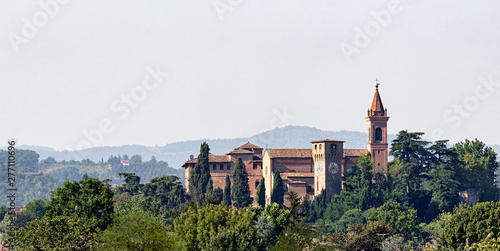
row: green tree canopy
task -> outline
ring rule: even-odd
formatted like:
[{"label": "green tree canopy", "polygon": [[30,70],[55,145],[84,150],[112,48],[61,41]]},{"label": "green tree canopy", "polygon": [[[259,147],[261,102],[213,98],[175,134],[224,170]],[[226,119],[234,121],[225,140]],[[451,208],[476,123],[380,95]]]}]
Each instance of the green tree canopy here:
[{"label": "green tree canopy", "polygon": [[456,170],[458,170],[458,161],[456,152],[454,148],[448,148],[447,144],[449,140],[441,140],[435,142],[429,149],[431,156],[431,169],[427,185],[432,197],[426,215],[427,221],[434,219],[441,211],[451,212],[458,203],[459,184]]},{"label": "green tree canopy", "polygon": [[500,202],[492,203],[494,202],[484,202],[477,204],[472,208],[464,204],[462,204],[454,210],[453,216],[446,223],[444,231],[441,232],[441,241],[445,246],[453,248],[457,250],[463,250],[467,238],[470,243],[476,243],[486,238],[489,233],[491,233],[493,238],[497,238],[500,237]]},{"label": "green tree canopy", "polygon": [[57,162],[54,157],[48,156],[50,157],[48,157],[45,159],[39,162],[43,163],[41,164],[50,165],[48,166],[52,165],[57,164]]},{"label": "green tree canopy", "polygon": [[328,202],[326,199],[326,194],[325,189],[322,189],[319,195],[315,197],[314,201],[316,214],[317,218],[323,218],[324,216],[324,214],[327,209]]},{"label": "green tree canopy", "polygon": [[284,210],[279,207],[281,206],[276,203],[272,203],[274,204],[270,204],[266,205],[265,211],[265,215],[267,215],[269,220],[273,225],[278,236],[280,236],[287,227],[292,223],[291,218],[291,214],[289,210],[284,209]]},{"label": "green tree canopy", "polygon": [[33,219],[40,219],[45,215],[47,204],[47,200],[41,199],[35,199],[34,201],[28,202],[23,212],[27,214]]},{"label": "green tree canopy", "polygon": [[247,208],[235,209],[221,205],[208,204],[207,206],[202,207],[198,204],[190,208],[174,220],[174,226],[175,232],[178,237],[187,250],[257,250],[261,249],[267,245],[264,238],[259,240],[255,227],[255,223],[256,215],[254,211]]},{"label": "green tree canopy", "polygon": [[245,207],[251,204],[252,200],[250,196],[250,190],[248,180],[248,173],[240,157],[237,159],[233,173],[233,185],[231,189],[231,198],[234,202],[233,205],[238,208]]},{"label": "green tree canopy", "polygon": [[394,234],[393,230],[388,225],[381,221],[371,221],[367,225],[359,224],[353,224],[349,226],[347,234],[331,234],[330,239],[336,249],[340,250],[381,250],[382,244],[383,241]]},{"label": "green tree canopy", "polygon": [[214,191],[213,185],[213,181],[214,180],[210,179],[207,185],[206,191],[207,195],[213,197],[213,189]]},{"label": "green tree canopy", "polygon": [[142,194],[123,198],[117,194],[114,205],[114,210],[116,214],[120,215],[124,215],[129,212],[136,211],[143,211],[148,213],[154,216],[161,216],[161,207],[160,203],[151,197],[147,197]]},{"label": "green tree canopy", "polygon": [[197,161],[191,173],[190,178],[190,191],[192,195],[192,199],[199,201],[203,201],[205,197],[206,193],[207,186],[211,177],[209,167],[209,153],[210,149],[207,143],[203,142],[200,147],[200,153],[198,156]]},{"label": "green tree canopy", "polygon": [[27,229],[21,228],[16,234],[16,239],[11,239],[6,243],[20,250],[100,250],[100,244],[96,241],[99,231],[97,218],[88,218],[56,215],[52,217],[43,217],[42,220],[36,220],[32,221],[27,224]]},{"label": "green tree canopy", "polygon": [[370,222],[371,221],[382,221],[389,226],[395,233],[400,234],[407,239],[420,236],[421,229],[419,227],[420,220],[417,216],[416,210],[412,208],[406,208],[402,206],[396,202],[387,202],[379,207],[373,210],[367,211],[365,214],[366,219]]},{"label": "green tree canopy", "polygon": [[230,175],[226,175],[225,182],[225,186],[223,196],[223,201],[226,206],[230,206],[232,205],[231,194],[231,182],[229,176]]},{"label": "green tree canopy", "polygon": [[425,133],[419,132],[409,132],[405,130],[401,130],[391,144],[390,155],[397,159],[407,162],[415,163],[420,166],[426,166],[429,156],[426,147],[429,143],[429,142],[422,140],[422,135]]},{"label": "green tree canopy", "polygon": [[26,150],[18,149],[16,152],[16,164],[20,167],[27,167],[32,169],[36,169],[38,164],[39,159],[39,155],[36,151],[30,150]]},{"label": "green tree canopy", "polygon": [[276,203],[281,206],[283,205],[284,201],[284,195],[283,182],[279,171],[277,169],[274,173],[273,178],[273,185],[271,197],[271,203]]},{"label": "green tree canopy", "polygon": [[221,204],[219,203],[223,202],[223,197],[224,193],[222,188],[218,187],[213,190],[213,194],[212,194],[214,199],[217,201],[217,204]]},{"label": "green tree canopy", "polygon": [[448,164],[441,164],[429,174],[430,178],[428,182],[428,188],[432,195],[427,214],[427,219],[429,220],[433,219],[440,213],[444,211],[447,212],[451,212],[458,203],[458,188],[459,184],[456,179],[456,175],[453,167]]},{"label": "green tree canopy", "polygon": [[122,215],[118,215],[115,219],[114,224],[101,233],[98,238],[105,245],[100,249],[105,250],[157,250],[179,250],[180,246],[177,246],[177,242],[173,236],[170,236],[165,226],[161,223],[161,219],[143,211],[135,210]]},{"label": "green tree canopy", "polygon": [[301,211],[301,215],[305,216],[304,217],[304,221],[308,223],[314,222],[316,219],[316,215],[314,205],[314,201],[310,201],[308,197],[308,195],[304,195],[304,196],[302,199],[300,211]]},{"label": "green tree canopy", "polygon": [[103,230],[112,223],[113,207],[113,195],[109,188],[102,182],[98,179],[92,178],[88,178],[87,180],[75,181],[72,183],[65,181],[63,187],[57,189],[56,193],[52,197],[46,209],[46,216],[49,218],[53,218],[57,216],[65,216],[79,218],[86,218],[90,220],[95,219],[96,223],[96,226]]},{"label": "green tree canopy", "polygon": [[122,178],[124,178],[123,182],[126,183],[122,185],[117,187],[117,192],[120,193],[127,192],[132,195],[137,194],[141,186],[140,183],[141,178],[134,173],[130,173],[122,172],[117,174]]},{"label": "green tree canopy", "polygon": [[161,176],[151,179],[150,182],[145,184],[140,190],[146,198],[150,198],[160,204],[161,213],[164,217],[168,218],[174,215],[175,211],[181,207],[188,199],[186,194],[185,189],[180,182],[178,177],[171,175],[166,176]]},{"label": "green tree canopy", "polygon": [[276,245],[269,250],[282,251],[280,250],[294,251],[311,250],[320,251],[335,250],[321,231],[313,230],[312,232],[310,225],[303,222],[297,222],[278,238]]},{"label": "green tree canopy", "polygon": [[136,155],[132,155],[130,159],[131,164],[143,163],[142,162],[142,156],[138,154],[134,154]]},{"label": "green tree canopy", "polygon": [[255,201],[259,204],[258,205],[264,208],[266,203],[265,192],[265,179],[266,178],[262,177],[259,184],[256,189]]},{"label": "green tree canopy", "polygon": [[461,165],[460,176],[461,189],[464,190],[469,188],[473,188],[477,190],[480,201],[496,201],[499,197],[498,188],[494,185],[495,175],[495,171],[499,168],[499,163],[497,159],[497,155],[491,147],[487,147],[484,143],[476,139],[473,141],[466,139],[465,141],[455,144],[454,148],[456,151]]},{"label": "green tree canopy", "polygon": [[286,210],[290,211],[291,217],[291,221],[293,222],[297,222],[303,219],[306,216],[302,213],[302,209],[303,205],[301,204],[301,200],[298,194],[299,193],[293,192],[295,191],[290,190],[287,195],[286,198],[289,203],[289,206],[283,206],[285,210]]}]

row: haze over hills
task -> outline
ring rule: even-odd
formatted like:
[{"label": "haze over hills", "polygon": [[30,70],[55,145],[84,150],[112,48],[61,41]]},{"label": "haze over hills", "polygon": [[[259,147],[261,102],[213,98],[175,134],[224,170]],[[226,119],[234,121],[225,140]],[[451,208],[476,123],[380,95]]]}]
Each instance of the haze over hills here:
[{"label": "haze over hills", "polygon": [[[151,147],[139,145],[112,146],[100,147],[96,147],[81,151],[58,151],[49,147],[30,146],[26,145],[20,146],[20,148],[36,151],[40,156],[40,160],[44,159],[50,156],[54,157],[57,161],[66,160],[81,160],[87,158],[93,161],[107,160],[110,155],[129,155],[140,154],[144,160],[149,160],[153,155],[159,160],[167,161],[169,165],[175,168],[180,168],[183,163],[188,159],[190,155],[198,156],[200,144],[205,141],[208,143],[213,154],[224,154],[249,141],[264,148],[310,148],[310,141],[329,138],[346,141],[344,148],[366,148],[366,142],[367,134],[362,132],[346,131],[325,131],[310,127],[304,126],[287,126],[263,132],[253,136],[231,139],[204,139],[184,141],[167,144],[163,146]],[[393,139],[395,135],[389,135],[389,140]]]},{"label": "haze over hills", "polygon": [[[165,146],[150,147],[139,145],[96,147],[81,151],[58,151],[49,147],[29,146],[19,146],[23,149],[35,150],[40,156],[40,160],[44,159],[50,156],[54,157],[57,161],[66,160],[81,160],[87,158],[94,161],[106,160],[110,155],[129,155],[140,154],[144,160],[149,160],[153,155],[159,160],[167,161],[171,167],[178,168],[192,155],[198,156],[200,144],[205,141],[210,145],[211,153],[220,155],[224,154],[249,141],[264,148],[310,148],[310,141],[329,138],[339,140],[345,140],[344,148],[351,149],[366,149],[367,134],[363,132],[348,131],[344,130],[340,131],[327,131],[305,126],[285,126],[287,127],[276,128],[250,137],[246,137],[231,139],[205,139],[184,141],[166,144]],[[500,153],[500,145],[492,145],[495,152]],[[388,134],[389,143],[395,138],[395,134]]]}]

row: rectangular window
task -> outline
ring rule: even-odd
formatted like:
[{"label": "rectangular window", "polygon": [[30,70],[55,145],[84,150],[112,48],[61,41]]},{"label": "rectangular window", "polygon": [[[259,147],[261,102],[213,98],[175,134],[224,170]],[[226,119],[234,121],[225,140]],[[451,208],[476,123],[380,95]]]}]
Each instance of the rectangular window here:
[{"label": "rectangular window", "polygon": [[227,166],[227,170],[230,170],[231,169],[231,165],[229,163]]},{"label": "rectangular window", "polygon": [[219,168],[220,166],[220,170],[223,170],[223,166],[225,165],[221,164],[220,164]]}]

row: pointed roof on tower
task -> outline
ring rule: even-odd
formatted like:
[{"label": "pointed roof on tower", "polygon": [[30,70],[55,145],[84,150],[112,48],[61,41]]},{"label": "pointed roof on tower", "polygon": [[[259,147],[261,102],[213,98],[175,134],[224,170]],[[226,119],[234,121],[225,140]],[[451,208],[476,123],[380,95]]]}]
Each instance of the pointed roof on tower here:
[{"label": "pointed roof on tower", "polygon": [[380,85],[377,80],[376,88],[374,96],[371,107],[368,111],[368,117],[375,116],[387,116],[387,111],[384,107],[378,90],[378,86]]},{"label": "pointed roof on tower", "polygon": [[372,102],[371,109],[371,110],[381,112],[385,111],[384,110],[384,109],[380,95],[378,89],[376,89],[374,97]]}]

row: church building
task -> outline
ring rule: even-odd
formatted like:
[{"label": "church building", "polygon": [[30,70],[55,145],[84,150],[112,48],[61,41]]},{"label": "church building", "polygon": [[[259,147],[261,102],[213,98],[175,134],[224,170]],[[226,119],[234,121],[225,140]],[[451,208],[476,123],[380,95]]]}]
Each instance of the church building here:
[{"label": "church building", "polygon": [[[296,192],[301,198],[305,196],[312,200],[324,189],[328,199],[342,190],[344,175],[350,171],[360,157],[370,154],[374,160],[374,171],[383,173],[387,172],[388,153],[387,130],[387,122],[389,118],[387,112],[382,103],[377,84],[373,101],[365,119],[368,127],[367,149],[344,149],[343,145],[344,141],[329,139],[311,141],[311,148],[300,149],[282,148],[271,148],[265,149],[249,142],[223,155],[209,155],[209,165],[214,187],[224,188],[226,175],[230,176],[232,186],[232,174],[237,157],[241,157],[249,176],[249,184],[252,198],[255,198],[255,191],[262,177],[265,177],[266,199],[266,204],[270,204],[274,172],[279,170],[285,193],[292,191]],[[191,155],[189,160],[181,167],[185,167],[186,188],[189,189],[189,182],[190,172],[198,160]]]}]

